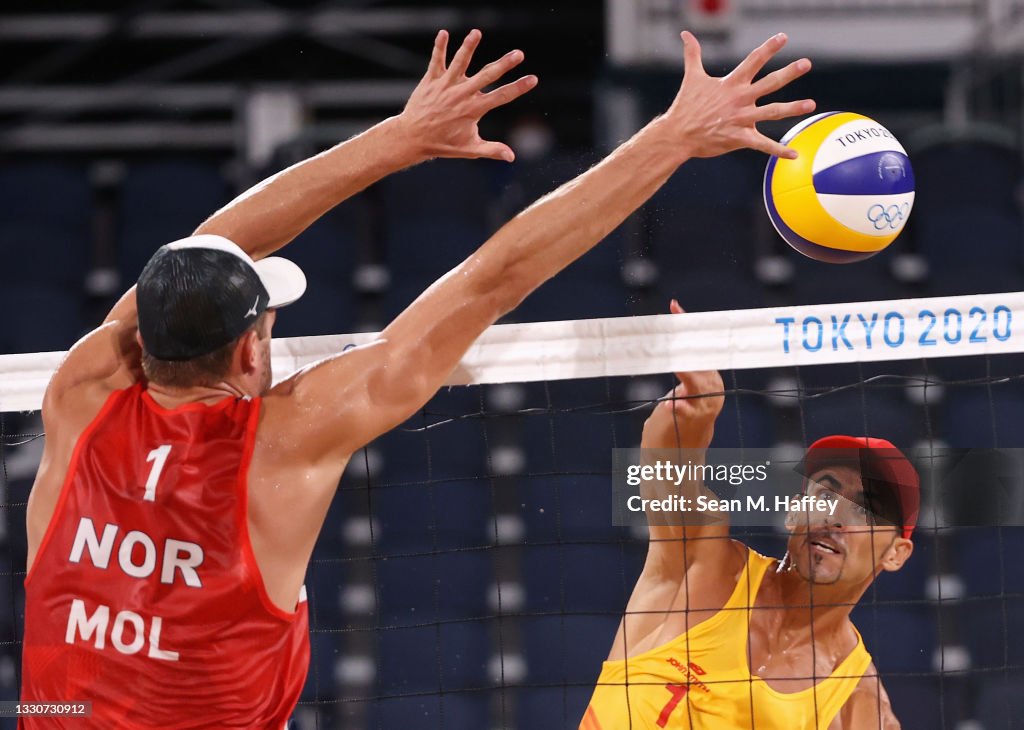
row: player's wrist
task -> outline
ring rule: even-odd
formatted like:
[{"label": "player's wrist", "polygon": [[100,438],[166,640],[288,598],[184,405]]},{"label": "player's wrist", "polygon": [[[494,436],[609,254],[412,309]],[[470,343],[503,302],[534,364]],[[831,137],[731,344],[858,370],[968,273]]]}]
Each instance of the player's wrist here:
[{"label": "player's wrist", "polygon": [[400,169],[427,161],[432,158],[430,146],[422,133],[404,112],[382,121],[379,126],[386,136],[386,142],[388,153],[393,156],[396,168]]},{"label": "player's wrist", "polygon": [[657,147],[662,158],[670,161],[677,167],[694,157],[695,147],[684,135],[680,135],[678,126],[667,112],[657,117],[648,124],[644,131]]},{"label": "player's wrist", "polygon": [[673,429],[669,431],[656,434],[649,434],[645,432],[642,437],[640,447],[642,449],[677,449],[692,450],[697,452],[706,450],[711,443],[711,434],[696,434],[681,433]]}]

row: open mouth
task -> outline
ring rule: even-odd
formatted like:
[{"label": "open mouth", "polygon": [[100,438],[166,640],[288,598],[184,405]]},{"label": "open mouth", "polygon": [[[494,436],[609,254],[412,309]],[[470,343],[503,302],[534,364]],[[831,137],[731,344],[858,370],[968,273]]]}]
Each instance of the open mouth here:
[{"label": "open mouth", "polygon": [[814,538],[809,541],[813,551],[825,554],[833,554],[838,555],[842,553],[842,551],[838,544],[827,538]]}]

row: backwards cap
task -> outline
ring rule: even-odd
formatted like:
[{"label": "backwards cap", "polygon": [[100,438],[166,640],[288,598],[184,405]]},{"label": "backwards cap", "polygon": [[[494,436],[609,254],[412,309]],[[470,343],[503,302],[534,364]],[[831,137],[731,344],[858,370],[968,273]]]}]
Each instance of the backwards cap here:
[{"label": "backwards cap", "polygon": [[255,261],[233,242],[221,236],[205,234],[190,237],[165,245],[156,251],[143,270],[137,284],[137,302],[140,334],[146,351],[155,358],[171,361],[184,361],[210,353],[233,341],[249,328],[265,310],[288,305],[300,298],[306,289],[306,277],[297,265],[283,258],[271,257]]}]

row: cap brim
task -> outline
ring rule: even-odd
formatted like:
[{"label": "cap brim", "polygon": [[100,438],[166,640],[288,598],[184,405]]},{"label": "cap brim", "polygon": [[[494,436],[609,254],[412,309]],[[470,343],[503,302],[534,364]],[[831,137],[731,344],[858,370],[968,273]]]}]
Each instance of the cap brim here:
[{"label": "cap brim", "polygon": [[304,294],[307,284],[305,275],[298,265],[289,260],[279,257],[268,257],[255,262],[255,268],[269,296],[268,308],[278,308],[286,306],[295,302]]}]

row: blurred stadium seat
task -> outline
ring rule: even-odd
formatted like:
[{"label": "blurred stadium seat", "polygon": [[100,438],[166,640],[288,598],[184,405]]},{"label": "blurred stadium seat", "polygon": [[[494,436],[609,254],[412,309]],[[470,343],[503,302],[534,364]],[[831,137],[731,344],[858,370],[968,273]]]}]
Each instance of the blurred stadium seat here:
[{"label": "blurred stadium seat", "polygon": [[344,615],[343,596],[344,592],[351,584],[350,562],[340,558],[328,557],[326,551],[318,551],[310,563],[305,581],[311,614],[315,612],[320,619],[319,626],[336,626]]},{"label": "blurred stadium seat", "polygon": [[414,481],[423,482],[435,479],[458,478],[464,479],[481,477],[486,471],[487,440],[484,422],[479,419],[466,417],[466,413],[444,409],[428,415],[417,415],[379,439],[375,444],[382,452],[384,459],[381,481],[385,483]]},{"label": "blurred stadium seat", "polygon": [[522,564],[530,567],[523,574],[527,611],[545,613],[593,613],[617,616],[622,613],[642,566],[642,556],[631,544],[571,544],[526,546],[522,548]]},{"label": "blurred stadium seat", "polygon": [[1019,151],[1002,145],[980,140],[944,141],[912,152],[917,194],[915,200],[915,217],[919,220],[929,218],[952,207],[977,205],[996,210],[1012,210],[1017,203],[1013,194],[1024,173]]},{"label": "blurred stadium seat", "polygon": [[953,296],[1005,292],[1015,292],[1024,289],[1024,273],[1014,265],[998,268],[984,265],[974,266],[970,260],[961,260],[960,265],[950,270],[940,269],[930,274],[927,285],[927,295],[932,296]]},{"label": "blurred stadium seat", "polygon": [[566,686],[554,688],[521,688],[514,691],[517,696],[517,730],[578,730],[579,725],[593,692],[592,686]]},{"label": "blurred stadium seat", "polygon": [[685,270],[681,268],[666,268],[661,274],[656,288],[657,294],[652,311],[646,314],[665,314],[669,312],[669,303],[672,298],[676,298],[686,312],[726,311],[736,309],[750,309],[765,306],[764,295],[761,284],[752,277],[738,270],[717,272],[712,276],[697,269]]},{"label": "blurred stadium seat", "polygon": [[1017,382],[991,384],[984,388],[950,387],[943,412],[941,433],[946,442],[960,448],[1024,447],[1024,432],[1020,427],[1020,417],[1024,407],[1024,386]]},{"label": "blurred stadium seat", "polygon": [[91,251],[94,216],[92,192],[84,169],[65,164],[38,162],[0,165],[0,193],[4,200],[0,218],[0,304],[6,312],[22,312],[21,316],[10,318],[0,330],[0,353],[62,350],[69,348],[82,333],[85,325],[82,288]]},{"label": "blurred stadium seat", "polygon": [[796,259],[794,279],[785,303],[795,305],[808,305],[898,299],[906,296],[907,292],[881,270],[885,265],[884,254],[852,266],[823,264],[803,257]]},{"label": "blurred stadium seat", "polygon": [[915,217],[915,234],[917,250],[924,255],[933,271],[957,271],[967,265],[995,270],[1003,269],[1020,270],[1024,261],[1024,225],[1020,213],[975,205],[971,206],[962,204]]},{"label": "blurred stadium seat", "polygon": [[389,627],[378,632],[377,690],[384,697],[407,694],[448,692],[470,689],[481,689],[491,684],[487,667],[490,649],[487,625],[477,621],[462,622],[410,627]]},{"label": "blurred stadium seat", "polygon": [[[623,534],[625,528],[615,528],[610,526],[612,512],[611,479],[608,475],[597,476],[552,474],[541,476],[532,476],[522,481],[518,488],[518,499],[529,540],[558,541],[580,539],[609,539]],[[610,469],[610,462],[605,468]]]},{"label": "blurred stadium seat", "polygon": [[863,637],[866,648],[873,658],[878,671],[883,674],[912,672],[925,673],[932,671],[935,651],[939,646],[937,628],[936,607],[896,604],[861,604],[854,608],[850,617]]},{"label": "blurred stadium seat", "polygon": [[91,188],[84,169],[68,165],[45,163],[7,164],[0,166],[0,191],[5,202],[0,214],[0,259],[4,264],[0,269],[0,281],[4,286],[19,285],[39,285],[65,288],[71,291],[80,291],[91,247],[94,214]]},{"label": "blurred stadium seat", "polygon": [[[0,191],[5,203],[0,212],[0,221],[5,223],[14,221],[48,223],[68,231],[88,232],[92,223],[93,207],[92,192],[85,168],[57,162],[34,161],[17,163],[6,161],[0,167]],[[72,257],[85,255],[86,251],[76,251],[69,248],[65,251],[65,255]]]},{"label": "blurred stadium seat", "polygon": [[762,396],[756,395],[737,394],[729,396],[726,400],[721,413],[715,423],[714,437],[711,446],[715,448],[766,448],[776,443],[775,413]]},{"label": "blurred stadium seat", "polygon": [[[553,615],[549,616],[528,616],[521,620],[524,650],[527,666],[527,682],[531,685],[551,686],[566,685],[592,688],[600,672],[601,664],[607,657],[619,623],[619,616],[571,615]],[[581,716],[584,708],[578,709]]]},{"label": "blurred stadium seat", "polygon": [[[487,236],[493,198],[489,189],[486,164],[470,160],[437,160],[388,178],[380,184],[384,215],[386,259],[394,280],[423,290],[438,277],[457,264],[483,243]],[[389,316],[398,312],[392,307]]]},{"label": "blurred stadium seat", "polygon": [[870,435],[888,440],[901,449],[911,448],[921,438],[924,419],[919,407],[914,407],[906,402],[899,390],[880,389],[868,389],[854,387],[833,391],[827,391],[804,399],[799,410],[795,412],[782,411],[780,417],[795,427],[795,433],[806,434],[805,443],[810,443],[824,436],[839,433],[851,435]]},{"label": "blurred stadium seat", "polygon": [[[523,423],[528,473],[557,473],[606,474],[612,464],[612,448],[627,448],[638,444],[640,435],[633,426],[629,414],[620,412],[613,416],[608,411],[621,411],[620,407],[607,403],[603,407],[597,404],[593,407],[564,405],[562,401],[557,401],[558,405],[548,406],[552,411],[549,415],[529,418]],[[597,413],[604,414],[603,418],[594,418]]]},{"label": "blurred stadium seat", "polygon": [[970,597],[958,609],[959,622],[970,657],[972,669],[989,673],[993,670],[1004,670],[1019,667],[1024,663],[1024,600],[1019,592],[1015,595],[995,595],[988,597]]},{"label": "blurred stadium seat", "polygon": [[965,600],[958,608],[959,624],[971,657],[972,667],[976,669],[1002,669],[1024,665],[1024,563],[1018,558],[1024,551],[1024,527],[980,528],[962,529],[953,533],[950,548],[953,564],[965,587]]},{"label": "blurred stadium seat", "polygon": [[379,600],[378,617],[382,625],[417,626],[439,621],[451,621],[481,617],[487,615],[486,600],[487,590],[492,581],[492,571],[490,555],[484,551],[435,552],[427,545],[421,553],[378,559],[374,563]]},{"label": "blurred stadium seat", "polygon": [[981,730],[1001,730],[1019,727],[1020,721],[1024,714],[1024,675],[1019,670],[1003,675],[989,675],[983,681],[977,705],[976,717],[980,722]]},{"label": "blurred stadium seat", "polygon": [[952,533],[950,549],[954,565],[963,581],[968,596],[998,596],[1005,592],[1024,593],[1024,561],[1018,560],[1017,556],[1024,555],[1024,527],[1005,527],[999,528],[980,527],[973,529],[962,529]]},{"label": "blurred stadium seat", "polygon": [[122,281],[128,284],[136,281],[141,270],[157,248],[164,244],[187,236],[214,212],[228,202],[228,186],[215,165],[204,161],[181,159],[137,163],[129,169],[122,182],[118,214],[118,260]]},{"label": "blurred stadium seat", "polygon": [[450,549],[462,547],[477,547],[489,544],[493,537],[492,487],[488,479],[447,479],[426,483],[379,486],[373,488],[371,495],[372,511],[378,521],[380,531],[377,537],[379,546],[388,551],[400,550],[408,546],[423,546]]},{"label": "blurred stadium seat", "polygon": [[356,258],[369,246],[367,239],[371,226],[371,215],[366,201],[360,196],[348,201],[315,223],[295,240],[283,255],[300,266],[306,275],[308,286],[307,291],[301,299],[278,313],[274,335],[283,337],[334,334],[350,332],[356,323],[357,302],[353,285],[353,275]]},{"label": "blurred stadium seat", "polygon": [[302,701],[322,700],[336,695],[338,686],[337,675],[337,665],[345,657],[341,634],[333,631],[310,631],[310,665],[305,685],[301,697]]},{"label": "blurred stadium seat", "polygon": [[961,727],[958,723],[967,720],[969,715],[966,683],[962,676],[929,676],[890,674],[883,672],[880,678],[902,730],[931,730],[944,727],[949,728]]},{"label": "blurred stadium seat", "polygon": [[21,315],[7,318],[0,330],[0,354],[64,350],[70,348],[84,332],[83,299],[78,291],[36,283],[25,285],[0,285],[0,306],[4,311],[21,313]]},{"label": "blurred stadium seat", "polygon": [[644,208],[649,246],[660,267],[667,271],[685,272],[697,270],[729,270],[749,274],[752,270],[755,253],[752,231],[753,213],[757,210],[758,172],[757,161],[750,155],[731,155],[723,158],[691,160],[672,177]]},{"label": "blurred stadium seat", "polygon": [[489,712],[487,698],[481,693],[471,693],[459,694],[448,692],[438,695],[386,698],[377,700],[372,703],[366,727],[370,730],[389,730],[393,728],[414,728],[426,730],[461,730],[465,728],[488,728]]}]

